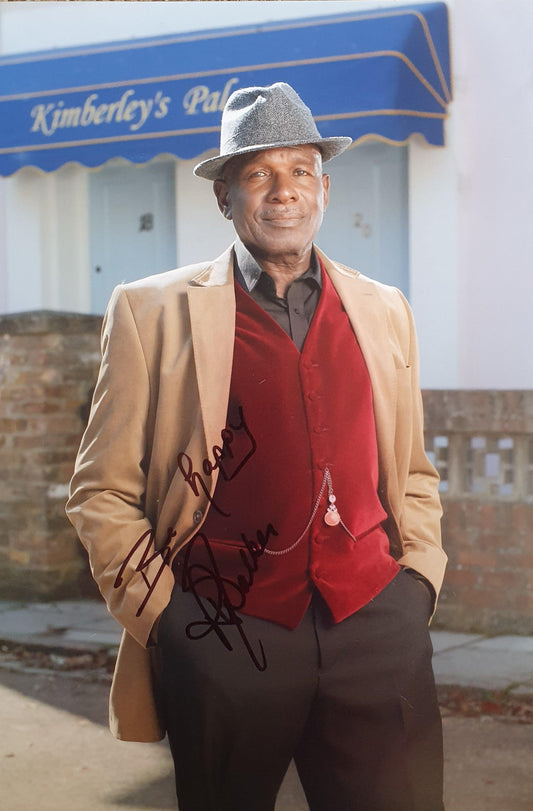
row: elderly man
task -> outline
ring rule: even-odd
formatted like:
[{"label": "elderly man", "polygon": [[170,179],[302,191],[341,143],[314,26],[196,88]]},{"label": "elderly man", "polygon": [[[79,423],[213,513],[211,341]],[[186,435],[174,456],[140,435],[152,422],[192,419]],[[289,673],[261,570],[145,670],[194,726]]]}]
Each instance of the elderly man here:
[{"label": "elderly man", "polygon": [[313,245],[329,198],[329,179],[321,165],[348,147],[349,138],[321,138],[308,108],[289,85],[280,83],[235,91],[223,112],[220,156],[200,163],[194,173],[211,180],[221,213],[233,222],[238,239],[220,258],[118,287],[112,296],[103,327],[103,359],[88,426],[79,452],[67,511],[88,551],[95,577],[112,613],[125,627],[111,694],[111,726],[118,738],[157,741],[167,730],[175,766],[180,811],[272,811],[289,762],[294,758],[311,811],[442,811],[442,744],[428,627],[446,562],[440,544],[437,475],[424,454],[416,340],[410,310],[402,294],[330,260]]}]

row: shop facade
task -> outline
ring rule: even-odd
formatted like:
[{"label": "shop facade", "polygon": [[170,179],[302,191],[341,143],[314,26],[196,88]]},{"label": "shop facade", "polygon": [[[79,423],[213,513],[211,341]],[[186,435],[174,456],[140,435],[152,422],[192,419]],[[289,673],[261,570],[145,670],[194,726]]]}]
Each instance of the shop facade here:
[{"label": "shop facade", "polygon": [[[210,184],[192,177],[192,166],[218,145],[221,110],[231,91],[239,87],[285,80],[292,84],[312,109],[322,135],[350,134],[355,146],[327,167],[334,192],[317,244],[332,257],[386,283],[400,287],[431,324],[431,313],[453,296],[453,278],[433,262],[432,279],[426,278],[429,256],[419,255],[428,233],[426,209],[433,202],[416,194],[431,161],[443,173],[444,129],[452,94],[448,12],[444,2],[401,7],[382,5],[352,13],[229,28],[7,56],[0,60],[0,103],[3,117],[10,125],[1,131],[0,160],[7,234],[0,308],[5,313],[34,309],[101,314],[115,284],[218,255],[233,239],[233,229],[218,213]],[[444,385],[453,385],[457,374],[457,352],[447,353],[432,337],[428,371],[437,357]],[[454,245],[448,241],[446,251],[452,264]],[[440,193],[436,208],[449,205]]]}]

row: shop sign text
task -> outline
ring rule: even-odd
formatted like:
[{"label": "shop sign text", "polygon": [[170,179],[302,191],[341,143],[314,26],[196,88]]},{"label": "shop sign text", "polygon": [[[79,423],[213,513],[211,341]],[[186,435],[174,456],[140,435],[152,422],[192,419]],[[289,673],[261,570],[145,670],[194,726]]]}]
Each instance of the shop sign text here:
[{"label": "shop sign text", "polygon": [[190,88],[184,96],[183,101],[183,105],[187,115],[193,115],[199,113],[209,113],[222,111],[235,84],[239,82],[239,78],[233,77],[227,81],[222,91],[213,91],[206,85],[197,85]]},{"label": "shop sign text", "polygon": [[41,103],[34,106],[30,112],[33,119],[32,132],[40,132],[47,136],[51,136],[58,130],[62,129],[95,126],[106,124],[128,122],[130,131],[137,131],[144,125],[151,115],[157,119],[162,119],[168,114],[169,106],[171,99],[159,89],[152,98],[134,98],[136,90],[128,89],[117,100],[110,103],[99,103],[99,97],[97,93],[91,93],[80,106],[66,107],[63,100],[45,104]]}]

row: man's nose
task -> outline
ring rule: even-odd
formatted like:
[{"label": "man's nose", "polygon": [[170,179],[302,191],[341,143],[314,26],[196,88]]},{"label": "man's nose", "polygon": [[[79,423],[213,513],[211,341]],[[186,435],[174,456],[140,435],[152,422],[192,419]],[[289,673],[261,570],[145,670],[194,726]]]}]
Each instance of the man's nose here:
[{"label": "man's nose", "polygon": [[293,200],[297,199],[298,195],[296,185],[292,177],[283,173],[277,173],[273,175],[269,196],[272,201],[284,203]]}]

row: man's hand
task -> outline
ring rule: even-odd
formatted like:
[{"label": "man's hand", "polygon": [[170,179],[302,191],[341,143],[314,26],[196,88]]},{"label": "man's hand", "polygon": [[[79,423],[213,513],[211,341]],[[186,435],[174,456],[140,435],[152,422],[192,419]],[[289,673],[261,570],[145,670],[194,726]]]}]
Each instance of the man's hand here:
[{"label": "man's hand", "polygon": [[426,589],[431,599],[432,614],[435,606],[436,596],[435,591],[431,583],[420,573],[413,569],[408,567],[404,567],[404,571],[423,585]]}]

